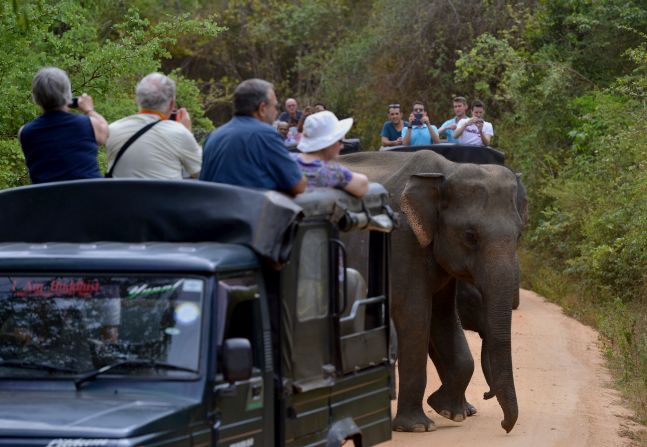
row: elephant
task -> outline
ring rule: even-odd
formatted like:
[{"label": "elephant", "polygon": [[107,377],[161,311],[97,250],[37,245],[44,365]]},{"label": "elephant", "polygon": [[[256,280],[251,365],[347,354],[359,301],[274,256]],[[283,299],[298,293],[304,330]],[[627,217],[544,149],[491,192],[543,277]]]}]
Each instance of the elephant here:
[{"label": "elephant", "polygon": [[[441,387],[428,397],[427,402],[437,413],[454,421],[463,421],[471,412],[464,394],[475,367],[457,313],[455,295],[458,279],[474,285],[482,295],[492,389],[503,411],[502,427],[508,432],[514,427],[519,414],[514,383],[511,352],[511,317],[513,300],[519,289],[518,261],[516,251],[527,209],[520,209],[517,198],[519,182],[517,176],[504,166],[455,163],[432,151],[422,150],[415,152],[365,152],[341,156],[340,161],[347,168],[367,175],[371,181],[382,183],[391,195],[390,204],[393,210],[402,214],[400,227],[392,236],[392,261],[389,276],[391,300],[391,312],[398,338],[398,361],[399,383],[397,411],[392,424],[395,431],[432,431],[436,425],[423,413],[422,402],[426,381],[426,356],[431,357],[442,381]],[[349,247],[350,257],[363,252]]]}]

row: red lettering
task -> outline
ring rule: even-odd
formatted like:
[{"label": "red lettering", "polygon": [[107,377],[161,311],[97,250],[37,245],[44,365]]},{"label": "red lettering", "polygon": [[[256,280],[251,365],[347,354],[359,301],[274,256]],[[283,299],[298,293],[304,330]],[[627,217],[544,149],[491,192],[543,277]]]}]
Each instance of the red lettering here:
[{"label": "red lettering", "polygon": [[11,290],[16,297],[39,297],[46,298],[54,296],[67,297],[90,297],[94,294],[100,291],[100,284],[98,280],[88,281],[81,279],[75,280],[52,280],[50,284],[39,282],[28,281],[21,289],[15,280],[12,283]]}]

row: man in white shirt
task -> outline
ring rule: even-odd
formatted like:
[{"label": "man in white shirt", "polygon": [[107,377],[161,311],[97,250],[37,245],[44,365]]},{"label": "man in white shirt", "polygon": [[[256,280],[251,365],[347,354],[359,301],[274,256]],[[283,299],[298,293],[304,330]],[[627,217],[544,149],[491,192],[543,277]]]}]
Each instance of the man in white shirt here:
[{"label": "man in white shirt", "polygon": [[485,112],[483,103],[479,100],[472,101],[472,117],[460,120],[454,133],[453,137],[457,139],[459,144],[486,146],[490,145],[491,139],[494,134],[492,124],[483,120]]},{"label": "man in white shirt", "polygon": [[110,124],[109,129],[109,136],[106,144],[109,168],[112,168],[118,153],[124,144],[137,132],[154,121],[160,121],[135,140],[126,150],[115,166],[112,173],[113,177],[128,178],[169,179],[181,179],[187,175],[193,178],[199,178],[202,161],[202,150],[191,132],[191,121],[188,111],[184,108],[176,109],[175,94],[176,90],[174,81],[161,73],[152,73],[141,79],[136,88],[136,98],[139,112]]}]

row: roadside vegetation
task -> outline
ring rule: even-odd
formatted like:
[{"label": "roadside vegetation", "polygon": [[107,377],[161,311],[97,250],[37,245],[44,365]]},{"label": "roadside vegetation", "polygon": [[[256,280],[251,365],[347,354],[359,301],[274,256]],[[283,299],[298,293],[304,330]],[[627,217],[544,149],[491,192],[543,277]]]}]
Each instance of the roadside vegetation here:
[{"label": "roadside vegetation", "polygon": [[0,0],[1,53],[0,68],[0,188],[27,183],[21,152],[15,137],[18,128],[39,112],[30,102],[30,80],[37,68],[48,63],[68,70],[76,93],[89,92],[108,121],[134,112],[133,91],[136,80],[156,68],[174,73],[180,84],[179,103],[190,109],[199,138],[229,117],[232,88],[244,78],[261,77],[274,82],[280,97],[296,96],[302,106],[322,101],[340,117],[354,116],[353,136],[360,138],[364,149],[376,149],[387,103],[401,102],[406,116],[413,100],[422,99],[436,124],[450,117],[453,95],[482,99],[495,129],[494,145],[506,153],[509,164],[522,175],[530,197],[531,221],[524,238],[523,284],[561,304],[568,313],[598,329],[619,387],[643,424],[647,421],[647,10],[641,0],[526,0],[439,0],[435,1],[373,0],[136,0],[117,2],[109,0],[78,0],[26,1]]}]

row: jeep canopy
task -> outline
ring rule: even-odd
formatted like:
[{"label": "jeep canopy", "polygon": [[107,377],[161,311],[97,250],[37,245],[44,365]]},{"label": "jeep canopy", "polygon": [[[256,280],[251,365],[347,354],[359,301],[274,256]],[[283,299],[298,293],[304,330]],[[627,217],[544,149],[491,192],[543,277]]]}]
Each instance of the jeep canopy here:
[{"label": "jeep canopy", "polygon": [[104,241],[135,243],[158,242],[220,242],[246,245],[258,254],[275,262],[283,262],[289,257],[295,225],[302,216],[301,208],[286,196],[272,191],[255,190],[222,184],[194,181],[116,180],[95,179],[35,185],[0,191],[0,207],[2,214],[0,221],[0,242],[73,242],[82,243]]}]

